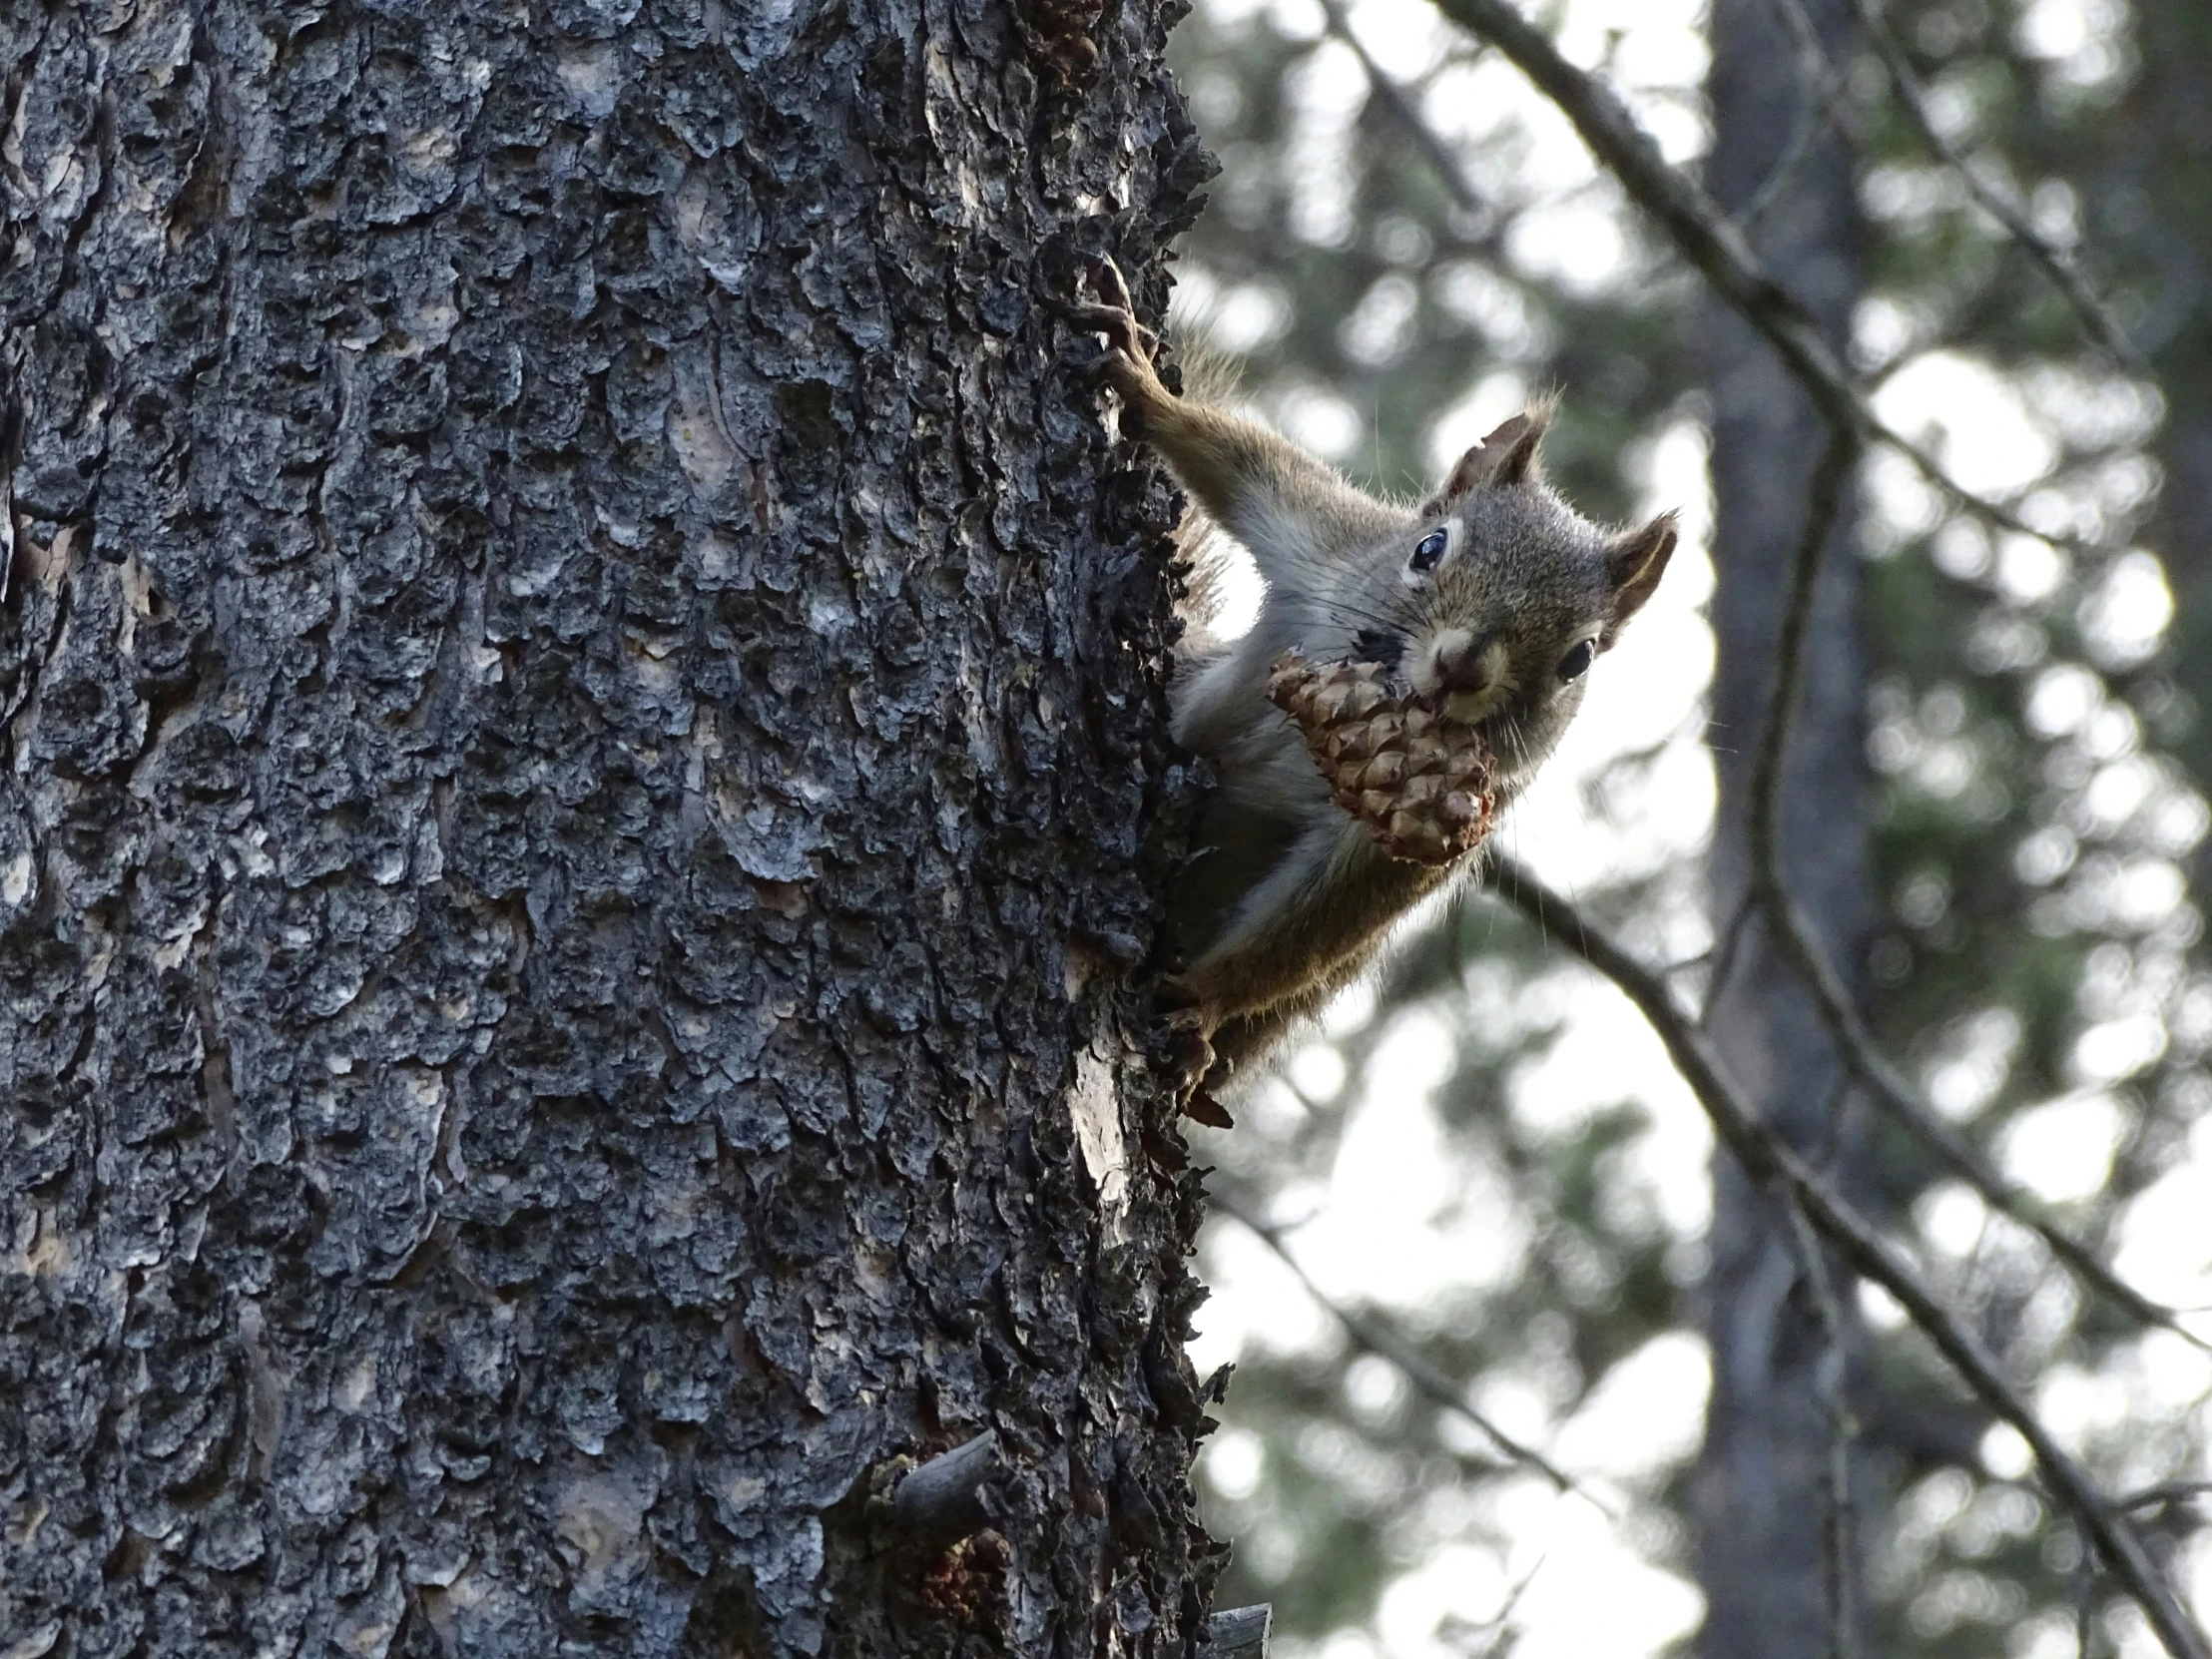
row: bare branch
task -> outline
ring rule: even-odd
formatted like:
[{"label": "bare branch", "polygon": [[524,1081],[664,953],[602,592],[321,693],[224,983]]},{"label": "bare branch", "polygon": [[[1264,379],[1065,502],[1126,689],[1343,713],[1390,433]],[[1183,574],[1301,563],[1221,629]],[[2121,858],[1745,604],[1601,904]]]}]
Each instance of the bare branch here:
[{"label": "bare branch", "polygon": [[1976,203],[1994,219],[2064,298],[2092,339],[2120,364],[2138,372],[2147,368],[2144,358],[2101,300],[2094,294],[2068,256],[2033,229],[2018,205],[1994,188],[1936,128],[1922,87],[1902,44],[1890,28],[1878,0],[1854,0],[1861,24],[1887,71],[1899,106],[1925,145],[1957,174]]},{"label": "bare branch", "polygon": [[[1811,987],[1852,1071],[1880,1104],[1938,1152],[1991,1206],[2036,1232],[2071,1269],[2144,1322],[2179,1331],[2172,1315],[2117,1281],[2088,1251],[2035,1212],[2035,1201],[1996,1176],[1901,1079],[1875,1047],[1848,993],[1777,872],[1774,856],[1775,801],[1814,570],[1862,443],[1877,442],[1898,451],[1952,502],[1998,527],[2085,551],[2082,539],[2036,531],[2005,506],[1964,489],[1928,450],[1879,419],[1858,382],[1802,304],[1766,273],[1739,231],[1693,181],[1667,162],[1611,90],[1570,64],[1505,0],[1436,0],[1443,13],[1498,48],[1568,115],[1587,145],[1716,291],[1770,342],[1839,435],[1823,468],[1795,590],[1755,817],[1755,883],[1783,948]],[[1987,1407],[2026,1438],[2049,1486],[2176,1659],[2212,1659],[2203,1635],[2190,1623],[2125,1522],[2022,1402],[1978,1338],[1946,1309],[1891,1244],[1762,1121],[1726,1075],[1709,1040],[1679,1007],[1667,983],[1586,924],[1576,909],[1509,861],[1499,861],[1494,879],[1499,891],[1568,949],[1614,980],[1643,1009],[1728,1147],[1753,1180],[1785,1200],[1856,1272],[1887,1289]],[[1378,1341],[1345,1311],[1331,1308],[1357,1340],[1401,1367],[1424,1392],[1467,1412],[1455,1386]],[[1301,1274],[1277,1238],[1240,1215]]]},{"label": "bare branch", "polygon": [[1469,181],[1462,163],[1421,113],[1406,90],[1392,80],[1354,33],[1343,0],[1321,0],[1330,32],[1353,51],[1367,76],[1373,95],[1389,111],[1458,206],[1471,216],[1487,216],[1491,211]]},{"label": "bare branch", "polygon": [[2075,1517],[2174,1659],[2212,1659],[2212,1650],[2166,1586],[2133,1531],[2011,1386],[1978,1337],[1958,1322],[1886,1238],[1762,1120],[1722,1066],[1718,1052],[1659,977],[1583,917],[1576,907],[1511,860],[1499,856],[1492,869],[1491,886],[1560,945],[1614,982],[1642,1011],[1724,1143],[1752,1182],[1800,1208],[1807,1221],[1855,1272],[1890,1292],[1984,1406],[2016,1429],[2030,1446],[2052,1493]]},{"label": "bare branch", "polygon": [[1816,472],[1809,495],[1808,518],[1790,576],[1777,648],[1777,674],[1750,786],[1752,892],[1787,960],[1811,992],[1850,1072],[1867,1088],[1875,1104],[1936,1153],[1994,1210],[2036,1234],[2069,1270],[2141,1323],[2174,1332],[2202,1349],[2212,1347],[2183,1326],[2176,1315],[2130,1287],[2045,1213],[2038,1198],[2006,1180],[1923,1099],[1879,1050],[1850,991],[1820,943],[1810,919],[1787,886],[1781,870],[1781,778],[1805,665],[1804,641],[1821,563],[1860,449],[1854,434],[1838,433]]},{"label": "bare branch", "polygon": [[2198,1481],[2170,1481],[2161,1483],[2124,1495],[2116,1506],[2129,1512],[2149,1508],[2161,1508],[2191,1499],[2212,1496],[2212,1482]]},{"label": "bare branch", "polygon": [[1361,1348],[1394,1366],[1423,1396],[1472,1423],[1511,1460],[1539,1471],[1561,1492],[1575,1492],[1611,1517],[1611,1509],[1538,1451],[1517,1440],[1467,1401],[1463,1386],[1427,1361],[1410,1344],[1367,1316],[1336,1303],[1318,1287],[1287,1246],[1280,1233],[1228,1199],[1215,1196],[1213,1207],[1228,1214],[1265,1243],[1299,1280],[1314,1301],[1334,1317]]},{"label": "bare branch", "polygon": [[[1448,1615],[1437,1625],[1437,1636],[1460,1649],[1467,1659],[1507,1659],[1517,1642],[1518,1633],[1509,1625],[1513,1614],[1549,1558],[1540,1553],[1529,1568],[1512,1584],[1497,1611],[1489,1617],[1478,1622],[1464,1620],[1455,1615]],[[1486,1637],[1478,1648],[1467,1644],[1470,1637]]]},{"label": "bare branch", "polygon": [[1860,385],[1800,301],[1766,273],[1742,235],[1698,184],[1665,161],[1654,142],[1612,91],[1562,57],[1547,38],[1505,0],[1435,0],[1443,14],[1495,46],[1567,115],[1591,151],[1726,301],[1768,340],[1831,423],[1896,450],[1949,500],[2001,530],[2027,535],[2082,553],[2098,551],[2081,538],[2037,530],[2006,506],[1965,488],[1926,448],[1879,418]]},{"label": "bare branch", "polygon": [[1831,62],[1799,0],[1769,0],[1769,6],[1791,35],[1798,59],[1798,78],[1805,98],[1794,120],[1791,137],[1771,171],[1734,220],[1747,233],[1784,194],[1810,154],[1817,131],[1822,126],[1832,127],[1848,140],[1856,136],[1846,131],[1840,116],[1850,77]]},{"label": "bare branch", "polygon": [[1744,940],[1749,932],[1756,908],[1753,895],[1747,893],[1735,907],[1713,954],[1713,965],[1702,1000],[1701,1025],[1709,1025],[1732,979]]},{"label": "bare branch", "polygon": [[1851,1449],[1858,1431],[1848,1398],[1847,1323],[1821,1245],[1802,1207],[1792,1203],[1787,1208],[1787,1231],[1823,1327],[1824,1352],[1817,1371],[1817,1382],[1829,1421],[1824,1552],[1824,1587],[1831,1659],[1852,1659],[1857,1650],[1857,1568],[1856,1523],[1851,1478]]},{"label": "bare branch", "polygon": [[1808,492],[1806,520],[1789,573],[1776,652],[1776,674],[1755,759],[1750,791],[1750,836],[1755,877],[1779,888],[1780,784],[1805,664],[1804,645],[1820,569],[1841,514],[1846,491],[1861,453],[1856,436],[1847,429],[1836,432],[1816,467]]}]

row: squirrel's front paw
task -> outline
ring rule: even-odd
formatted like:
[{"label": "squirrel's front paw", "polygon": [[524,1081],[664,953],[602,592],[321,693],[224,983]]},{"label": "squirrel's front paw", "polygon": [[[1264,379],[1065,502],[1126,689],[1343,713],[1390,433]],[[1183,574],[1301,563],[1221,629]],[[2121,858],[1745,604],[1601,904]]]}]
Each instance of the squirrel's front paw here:
[{"label": "squirrel's front paw", "polygon": [[1200,1122],[1219,1128],[1234,1128],[1234,1120],[1204,1086],[1218,1059],[1210,1041],[1211,1023],[1198,1005],[1164,1007],[1157,1021],[1151,1045],[1154,1067],[1171,1080],[1180,1112]]},{"label": "squirrel's front paw", "polygon": [[1135,363],[1149,367],[1158,349],[1158,336],[1137,321],[1130,291],[1115,263],[1103,256],[1088,268],[1089,283],[1098,296],[1095,302],[1078,299],[1067,307],[1067,314],[1076,326],[1106,335],[1113,355],[1129,358]]},{"label": "squirrel's front paw", "polygon": [[1098,296],[1096,302],[1077,299],[1064,308],[1073,326],[1107,336],[1108,350],[1098,363],[1096,373],[1122,397],[1124,404],[1142,418],[1146,411],[1172,396],[1159,378],[1153,363],[1159,348],[1159,337],[1136,319],[1128,286],[1112,260],[1103,257],[1088,269],[1090,283]]},{"label": "squirrel's front paw", "polygon": [[1215,1056],[1206,1024],[1197,1017],[1198,1009],[1166,1011],[1160,1019],[1151,1045],[1156,1066],[1171,1079],[1179,1098],[1199,1086],[1213,1065]]}]

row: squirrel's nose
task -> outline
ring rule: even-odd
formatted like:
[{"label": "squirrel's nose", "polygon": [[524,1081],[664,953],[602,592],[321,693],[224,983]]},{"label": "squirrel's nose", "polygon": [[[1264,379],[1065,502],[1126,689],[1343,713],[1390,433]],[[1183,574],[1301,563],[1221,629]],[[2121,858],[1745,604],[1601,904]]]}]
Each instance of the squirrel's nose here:
[{"label": "squirrel's nose", "polygon": [[1462,636],[1442,643],[1435,659],[1438,678],[1444,690],[1456,693],[1476,693],[1487,690],[1502,677],[1504,650],[1495,643]]}]

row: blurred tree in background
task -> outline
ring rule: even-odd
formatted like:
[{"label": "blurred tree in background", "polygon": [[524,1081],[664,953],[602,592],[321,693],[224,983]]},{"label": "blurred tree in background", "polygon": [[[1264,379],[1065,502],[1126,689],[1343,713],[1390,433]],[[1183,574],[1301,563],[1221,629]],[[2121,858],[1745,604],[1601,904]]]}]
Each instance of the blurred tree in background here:
[{"label": "blurred tree in background", "polygon": [[[2212,751],[2212,17],[2198,0],[1961,0],[1879,9],[1850,0],[1716,0],[1715,7],[1567,0],[1539,16],[1566,56],[1615,88],[1672,161],[1696,171],[1779,276],[1826,321],[1881,412],[2036,534],[1958,510],[1892,451],[1870,455],[1821,593],[1784,805],[1785,864],[1892,1056],[1959,1135],[2148,1296],[2205,1304],[2212,1161],[2204,1120],[2212,983],[2199,937]],[[1206,1147],[1228,1210],[1209,1235],[1212,1342],[1240,1366],[1205,1477],[1214,1525],[1239,1551],[1223,1601],[1272,1600],[1289,1653],[1689,1653],[1781,1659],[1828,1652],[1826,1325],[1787,1231],[1725,1172],[1709,1205],[1702,1124],[1631,1011],[1501,907],[1478,895],[1440,915]],[[2131,1511],[2203,1616],[2212,1557],[2199,1533],[2212,1372],[2200,1350],[2097,1297],[1848,1087],[1755,927],[1724,947],[1743,881],[1742,817],[1780,594],[1820,442],[1789,385],[1509,64],[1417,2],[1215,1],[1178,29],[1179,70],[1225,173],[1182,258],[1183,295],[1269,417],[1367,482],[1403,491],[1533,391],[1567,394],[1549,465],[1585,510],[1618,518],[1679,501],[1714,560],[1708,633],[1694,559],[1606,664],[1575,737],[1506,842],[1693,995],[1715,996],[1712,1029],[1780,1129],[1825,1165],[1944,1293],[2057,1434]],[[2024,1447],[1959,1388],[1892,1304],[1838,1276],[1857,1534],[1843,1572],[1862,1607],[1850,1651],[1965,1659],[2152,1651],[2034,1482]],[[2108,300],[2131,357],[2103,347],[2045,270],[2056,252]],[[1566,1466],[1587,1495],[1562,1494],[1477,1425],[1472,1411]],[[2017,207],[2039,250],[1994,219],[1975,193]],[[1286,1258],[1353,1324],[1311,1302]]]}]

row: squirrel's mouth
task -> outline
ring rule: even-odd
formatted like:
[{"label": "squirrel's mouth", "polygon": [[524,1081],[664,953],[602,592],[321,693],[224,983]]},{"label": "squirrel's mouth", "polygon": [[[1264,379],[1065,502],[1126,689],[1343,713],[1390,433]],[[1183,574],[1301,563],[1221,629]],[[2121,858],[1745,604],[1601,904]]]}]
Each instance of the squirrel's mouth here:
[{"label": "squirrel's mouth", "polygon": [[1359,660],[1382,665],[1391,677],[1421,695],[1435,697],[1441,713],[1473,729],[1509,769],[1524,759],[1523,722],[1515,713],[1523,688],[1511,671],[1509,654],[1502,640],[1479,638],[1463,628],[1443,628],[1420,642],[1403,632],[1377,628],[1360,633],[1353,642],[1352,655]]},{"label": "squirrel's mouth", "polygon": [[1477,728],[1487,737],[1490,730],[1506,712],[1515,690],[1509,682],[1501,682],[1478,691],[1446,693],[1441,704],[1442,711],[1449,719]]},{"label": "squirrel's mouth", "polygon": [[1416,692],[1439,697],[1442,712],[1455,721],[1479,727],[1508,707],[1520,688],[1512,672],[1509,650],[1500,638],[1479,636],[1462,627],[1441,628],[1408,655],[1407,676]]},{"label": "squirrel's mouth", "polygon": [[[1447,716],[1472,726],[1505,771],[1513,772],[1528,759],[1528,715],[1533,712],[1517,683],[1505,682],[1473,697],[1445,697],[1444,710]],[[1477,708],[1465,708],[1469,701],[1475,701]]]}]

